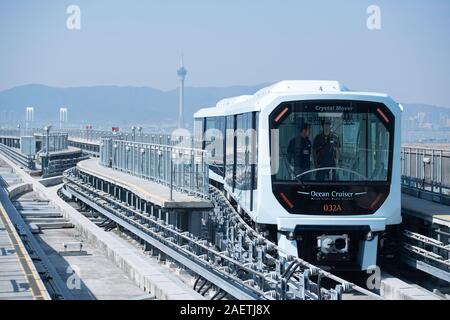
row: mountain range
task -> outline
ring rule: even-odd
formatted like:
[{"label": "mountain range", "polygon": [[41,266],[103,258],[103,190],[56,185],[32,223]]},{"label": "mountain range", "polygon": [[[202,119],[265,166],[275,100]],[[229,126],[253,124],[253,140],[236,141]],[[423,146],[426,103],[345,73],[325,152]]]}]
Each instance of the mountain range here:
[{"label": "mountain range", "polygon": [[[32,84],[12,88],[0,92],[0,110],[4,109],[3,118],[7,117],[6,110],[14,114],[9,118],[20,118],[25,119],[25,107],[34,107],[34,118],[36,122],[51,121],[59,121],[59,107],[67,107],[69,122],[88,123],[146,124],[176,123],[178,115],[179,89],[164,91],[148,87],[97,86],[87,87],[56,88],[43,85]],[[212,106],[218,101],[223,98],[246,94],[252,94],[267,84],[251,86],[207,87],[185,87],[185,103],[184,118],[187,123],[191,123],[194,112],[201,108]]]},{"label": "mountain range", "polygon": [[[34,118],[37,123],[49,122],[57,122],[59,118],[58,111],[60,107],[67,107],[69,122],[74,123],[96,123],[126,125],[130,124],[159,125],[174,125],[177,120],[179,92],[178,88],[168,91],[164,91],[148,87],[118,86],[100,86],[60,88],[37,84],[31,84],[0,91],[0,119],[2,123],[19,119],[25,120],[25,107],[34,106]],[[268,84],[249,86],[207,87],[185,87],[185,122],[192,123],[193,112],[204,107],[213,106],[219,99],[245,94],[252,94]],[[412,118],[419,113],[424,112],[437,120],[443,115],[450,117],[450,108],[421,104],[404,104],[403,119]]]}]

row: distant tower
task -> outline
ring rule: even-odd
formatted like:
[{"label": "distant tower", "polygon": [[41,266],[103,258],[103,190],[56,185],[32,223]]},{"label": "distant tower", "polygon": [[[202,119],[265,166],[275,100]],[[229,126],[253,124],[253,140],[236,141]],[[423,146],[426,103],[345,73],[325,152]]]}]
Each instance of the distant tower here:
[{"label": "distant tower", "polygon": [[34,120],[34,108],[32,107],[27,107],[26,110],[26,122],[25,135],[27,135],[28,134],[29,124],[33,122]]},{"label": "distant tower", "polygon": [[186,68],[183,65],[183,57],[181,57],[181,63],[180,67],[177,71],[177,75],[179,76],[180,80],[180,88],[179,105],[178,126],[178,128],[184,128],[184,113],[183,115],[184,109],[184,82],[187,72]]},{"label": "distant tower", "polygon": [[68,109],[63,107],[59,109],[60,130],[61,128],[62,130],[63,123],[67,123],[67,113]]},{"label": "distant tower", "polygon": [[28,122],[32,122],[34,119],[34,108],[32,107],[27,107],[26,110],[26,121]]}]

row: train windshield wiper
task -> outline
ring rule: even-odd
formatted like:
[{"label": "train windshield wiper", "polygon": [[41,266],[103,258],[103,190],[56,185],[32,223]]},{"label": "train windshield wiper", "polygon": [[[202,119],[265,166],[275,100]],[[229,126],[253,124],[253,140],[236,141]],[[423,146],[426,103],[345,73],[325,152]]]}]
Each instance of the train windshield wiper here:
[{"label": "train windshield wiper", "polygon": [[368,180],[368,177],[361,174],[353,170],[344,168],[336,167],[325,167],[321,168],[317,168],[308,170],[297,175],[295,177],[296,180],[303,184],[303,181],[302,176],[315,172],[323,170],[339,170],[352,174],[354,174],[359,177],[363,180]]}]

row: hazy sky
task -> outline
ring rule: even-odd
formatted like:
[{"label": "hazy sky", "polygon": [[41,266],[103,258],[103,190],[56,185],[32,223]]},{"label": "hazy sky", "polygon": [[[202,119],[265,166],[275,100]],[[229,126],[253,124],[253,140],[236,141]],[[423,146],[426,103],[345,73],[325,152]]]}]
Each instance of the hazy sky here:
[{"label": "hazy sky", "polygon": [[[188,72],[186,84],[190,86],[209,86],[250,85],[287,79],[336,79],[353,89],[386,92],[399,101],[450,106],[450,0],[342,1],[325,1],[203,0],[151,0],[143,1],[80,0],[60,1],[0,0],[0,90],[23,84],[38,83],[54,86],[129,85],[150,86],[165,90],[178,86],[176,72],[182,52]],[[366,26],[367,6],[377,4],[381,10],[381,30],[369,30]],[[81,10],[81,30],[67,30],[67,6],[77,4]]]}]

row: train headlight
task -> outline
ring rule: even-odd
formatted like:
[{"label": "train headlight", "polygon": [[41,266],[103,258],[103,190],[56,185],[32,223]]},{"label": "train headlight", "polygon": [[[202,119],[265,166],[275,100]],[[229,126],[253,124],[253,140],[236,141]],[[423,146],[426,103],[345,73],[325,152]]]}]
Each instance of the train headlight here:
[{"label": "train headlight", "polygon": [[330,254],[334,254],[338,253],[340,254],[349,252],[349,240],[348,235],[344,234],[345,235],[324,235],[317,237],[317,244],[320,252],[325,255]]},{"label": "train headlight", "polygon": [[289,232],[286,237],[287,239],[287,240],[291,241],[295,240],[295,236],[293,232]]},{"label": "train headlight", "polygon": [[366,235],[366,240],[369,241],[373,240],[375,236],[375,234],[371,231],[369,231]]}]

